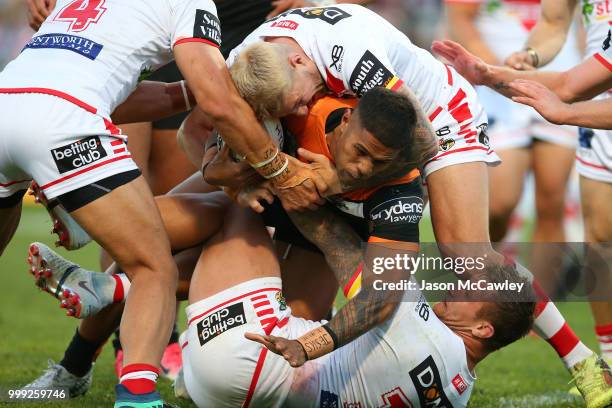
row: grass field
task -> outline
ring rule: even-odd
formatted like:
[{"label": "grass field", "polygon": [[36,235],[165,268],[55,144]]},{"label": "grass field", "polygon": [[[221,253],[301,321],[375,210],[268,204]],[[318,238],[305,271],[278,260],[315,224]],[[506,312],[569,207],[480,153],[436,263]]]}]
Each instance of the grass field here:
[{"label": "grass field", "polygon": [[[0,299],[0,389],[13,388],[26,384],[40,374],[47,364],[47,359],[60,360],[64,350],[76,327],[76,320],[65,317],[57,302],[49,296],[37,290],[27,270],[25,259],[28,244],[34,240],[50,244],[53,240],[49,233],[51,226],[45,212],[37,208],[26,208],[18,232],[0,262],[0,273],[2,292]],[[471,408],[489,408],[582,407],[582,403],[567,394],[569,376],[554,352],[546,343],[533,337],[529,337],[492,355],[477,367],[478,382],[470,404]],[[111,407],[113,402],[113,389],[116,379],[113,368],[112,347],[107,346],[95,366],[94,384],[86,396],[68,402],[15,404],[6,405],[12,407]],[[589,347],[595,347],[595,339],[592,328],[593,324],[587,304],[581,303],[557,304],[571,325]],[[93,244],[77,252],[70,253],[68,257],[86,267],[97,269],[97,248]],[[162,379],[160,383],[162,393],[167,400],[182,407],[195,407],[190,403],[174,399],[170,383]],[[427,228],[424,220],[423,229]]]}]

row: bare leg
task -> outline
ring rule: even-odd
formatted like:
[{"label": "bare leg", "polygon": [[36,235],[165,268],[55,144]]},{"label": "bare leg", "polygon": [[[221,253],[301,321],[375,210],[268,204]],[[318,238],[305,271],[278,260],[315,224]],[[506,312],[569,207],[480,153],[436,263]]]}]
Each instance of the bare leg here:
[{"label": "bare leg", "polygon": [[11,208],[4,208],[0,209],[0,257],[8,245],[18,227],[21,215],[22,207],[21,202],[15,206]]},{"label": "bare leg", "polygon": [[529,149],[525,148],[519,149],[511,149],[496,151],[502,160],[502,164],[496,167],[489,168],[489,186],[491,239],[494,242],[502,241],[506,234],[511,216],[520,199],[523,189],[524,180],[531,164],[531,155]]}]

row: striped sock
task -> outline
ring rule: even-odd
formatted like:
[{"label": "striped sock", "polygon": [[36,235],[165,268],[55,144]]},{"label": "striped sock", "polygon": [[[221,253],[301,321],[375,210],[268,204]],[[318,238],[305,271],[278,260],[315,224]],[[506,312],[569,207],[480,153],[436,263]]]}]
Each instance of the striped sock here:
[{"label": "striped sock", "polygon": [[115,280],[116,285],[114,290],[113,297],[113,302],[116,303],[123,302],[127,297],[131,283],[126,274],[122,273],[112,275]]},{"label": "striped sock", "polygon": [[599,343],[602,357],[607,363],[612,363],[612,324],[608,324],[606,325],[599,325],[595,326],[595,330]]},{"label": "striped sock", "polygon": [[156,387],[156,382],[160,372],[158,368],[148,364],[131,364],[124,367],[121,373],[120,383],[126,387],[131,394],[144,394],[154,392]]}]

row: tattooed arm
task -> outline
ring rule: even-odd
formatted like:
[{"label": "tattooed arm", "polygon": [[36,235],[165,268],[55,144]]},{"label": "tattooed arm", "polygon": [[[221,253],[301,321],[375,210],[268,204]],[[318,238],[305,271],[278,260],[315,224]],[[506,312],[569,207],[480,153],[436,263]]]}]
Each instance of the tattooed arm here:
[{"label": "tattooed arm", "polygon": [[[368,274],[363,271],[361,291],[354,297],[324,326],[314,329],[294,341],[278,337],[247,334],[247,338],[262,343],[272,351],[283,356],[293,367],[299,367],[308,359],[314,359],[330,352],[350,342],[390,317],[398,306],[400,298],[389,297],[389,292],[374,290],[368,279]],[[367,264],[364,259],[361,239],[348,224],[327,207],[322,207],[317,210],[300,213],[296,212],[288,213],[294,223],[306,238],[319,247],[342,287],[350,282],[354,275],[359,273],[360,268]],[[403,249],[417,249],[418,245],[413,243]]]}]

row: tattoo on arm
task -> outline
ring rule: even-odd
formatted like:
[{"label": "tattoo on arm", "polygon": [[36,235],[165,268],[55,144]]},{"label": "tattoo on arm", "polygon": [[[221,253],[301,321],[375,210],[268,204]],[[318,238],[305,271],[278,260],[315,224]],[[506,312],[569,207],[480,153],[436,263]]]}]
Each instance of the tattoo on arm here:
[{"label": "tattoo on arm", "polygon": [[508,90],[509,88],[506,83],[502,81],[502,82],[495,83],[493,86],[496,90]]},{"label": "tattoo on arm", "polygon": [[[364,262],[361,239],[349,225],[328,208],[322,207],[315,211],[300,212],[289,212],[290,217],[301,233],[323,252],[339,283],[343,286],[350,281],[360,264]],[[386,320],[397,306],[398,302],[389,300],[384,291],[376,291],[364,282],[361,292],[347,303],[329,322],[329,326],[337,336],[338,342],[337,347],[344,345],[366,332],[378,324]]]}]

